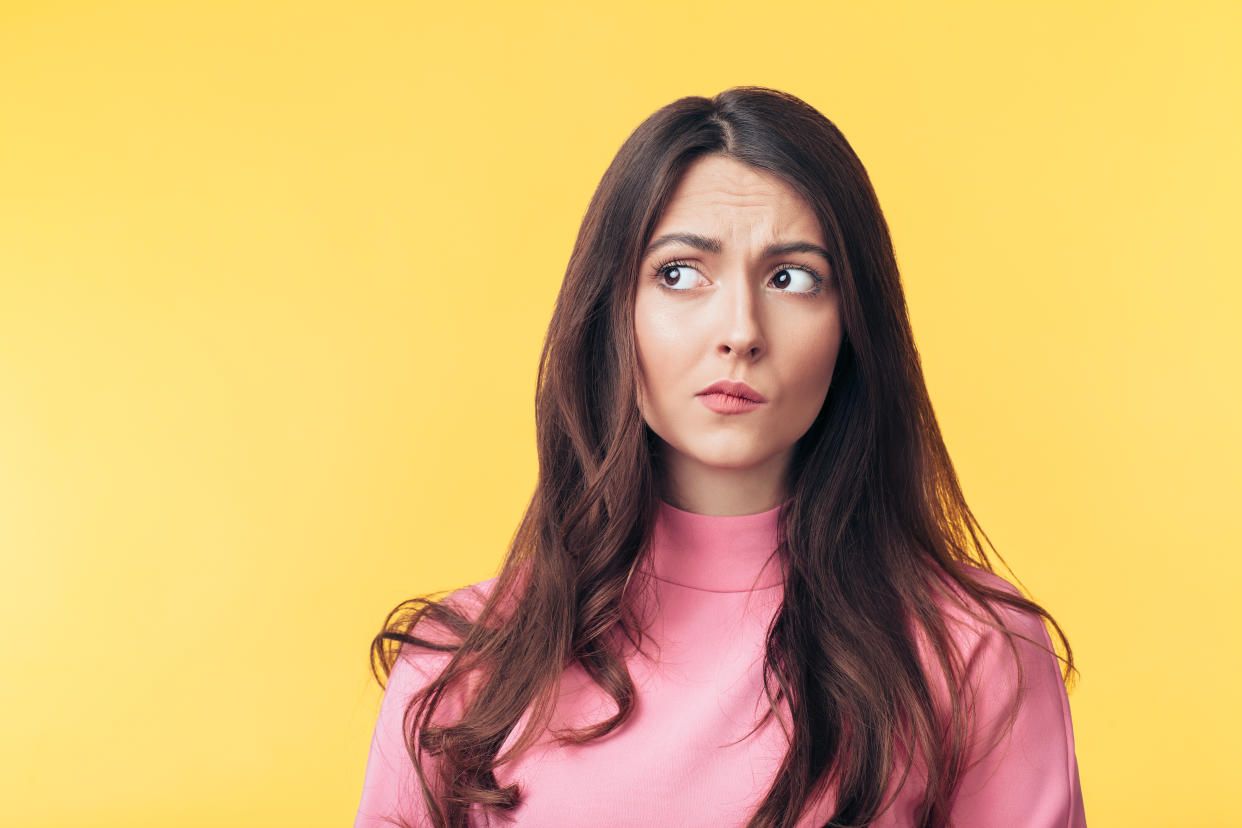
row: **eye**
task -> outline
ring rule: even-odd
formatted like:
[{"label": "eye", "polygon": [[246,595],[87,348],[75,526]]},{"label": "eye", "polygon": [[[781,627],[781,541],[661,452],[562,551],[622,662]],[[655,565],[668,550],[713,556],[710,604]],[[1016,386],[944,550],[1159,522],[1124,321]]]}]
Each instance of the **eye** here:
[{"label": "eye", "polygon": [[657,268],[656,277],[661,287],[671,290],[682,291],[689,290],[698,286],[702,280],[701,274],[693,267],[685,263],[679,262],[672,262]]},{"label": "eye", "polygon": [[790,266],[784,266],[770,279],[770,284],[785,292],[798,293],[815,293],[822,279],[812,271],[806,268]]}]

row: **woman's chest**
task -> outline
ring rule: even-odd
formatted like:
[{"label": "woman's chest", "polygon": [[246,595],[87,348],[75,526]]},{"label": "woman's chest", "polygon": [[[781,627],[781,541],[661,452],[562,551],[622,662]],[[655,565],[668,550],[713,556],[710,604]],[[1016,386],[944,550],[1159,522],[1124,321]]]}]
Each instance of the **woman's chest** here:
[{"label": "woman's chest", "polygon": [[[644,654],[631,654],[626,660],[637,691],[632,715],[609,735],[577,746],[558,742],[545,733],[538,743],[519,758],[497,769],[499,784],[518,783],[522,792],[521,805],[511,814],[517,825],[558,826],[712,826],[743,826],[772,786],[788,748],[787,734],[772,709],[763,682],[765,635],[776,606],[750,597],[746,605],[715,599],[666,603],[648,630],[651,639]],[[549,729],[580,727],[604,720],[616,710],[615,702],[578,667],[565,672]],[[821,824],[831,811],[831,796],[819,802],[804,824]],[[777,709],[788,724],[788,709],[778,703]]]}]

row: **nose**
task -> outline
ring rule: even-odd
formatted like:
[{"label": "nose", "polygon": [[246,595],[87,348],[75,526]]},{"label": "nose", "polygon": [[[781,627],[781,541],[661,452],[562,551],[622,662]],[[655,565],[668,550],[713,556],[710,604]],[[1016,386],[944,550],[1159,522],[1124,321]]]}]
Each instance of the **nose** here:
[{"label": "nose", "polygon": [[730,355],[752,361],[764,353],[765,345],[759,305],[749,278],[735,278],[728,280],[730,289],[721,292],[722,299],[720,337],[716,350],[722,355]]}]

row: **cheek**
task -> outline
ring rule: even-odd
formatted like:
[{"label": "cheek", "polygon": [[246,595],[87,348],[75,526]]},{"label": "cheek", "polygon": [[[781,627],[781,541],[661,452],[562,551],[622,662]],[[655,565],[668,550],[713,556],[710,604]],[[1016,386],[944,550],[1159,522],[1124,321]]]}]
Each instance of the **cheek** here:
[{"label": "cheek", "polygon": [[635,317],[634,324],[636,340],[641,352],[646,351],[647,356],[652,357],[663,351],[668,351],[670,346],[678,339],[678,331],[684,327],[675,310],[650,295],[651,291],[640,291],[635,304]]},{"label": "cheek", "polygon": [[669,358],[663,349],[653,346],[649,340],[646,347],[639,350],[638,393],[640,409],[644,414],[652,413],[652,408],[658,411],[664,400],[668,399],[674,390],[675,383],[679,372],[677,367]]},{"label": "cheek", "polygon": [[651,404],[653,393],[660,387],[659,368],[659,355],[662,349],[659,339],[659,332],[651,324],[650,314],[644,312],[643,305],[640,301],[636,304],[634,330],[637,359],[637,395],[639,410],[644,420],[651,422]]},{"label": "cheek", "polygon": [[689,354],[685,329],[666,308],[661,308],[655,303],[644,302],[640,293],[635,309],[635,340],[639,366],[639,390],[640,400],[658,403],[660,399],[675,390],[676,380],[685,376]]},{"label": "cheek", "polygon": [[829,388],[842,338],[839,324],[834,321],[805,331],[793,349],[797,356],[790,366],[789,376],[798,379],[792,384],[799,402],[818,413],[818,408]]}]

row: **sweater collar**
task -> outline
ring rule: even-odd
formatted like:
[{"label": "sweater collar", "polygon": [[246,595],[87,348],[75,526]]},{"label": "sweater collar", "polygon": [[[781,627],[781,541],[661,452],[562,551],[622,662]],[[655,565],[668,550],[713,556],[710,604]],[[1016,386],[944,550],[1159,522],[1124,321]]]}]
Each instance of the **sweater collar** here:
[{"label": "sweater collar", "polygon": [[660,500],[650,543],[651,568],[655,578],[683,586],[713,592],[741,592],[778,586],[784,582],[779,555],[774,554],[779,542],[779,506],[760,513],[736,516],[711,516],[684,511]]}]

